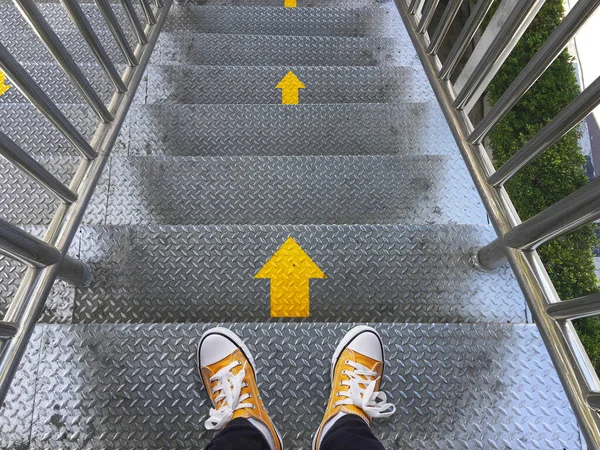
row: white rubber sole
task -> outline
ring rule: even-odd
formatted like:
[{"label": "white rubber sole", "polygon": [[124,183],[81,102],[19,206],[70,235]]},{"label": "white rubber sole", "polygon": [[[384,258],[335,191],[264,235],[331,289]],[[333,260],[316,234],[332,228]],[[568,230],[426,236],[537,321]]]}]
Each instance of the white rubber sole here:
[{"label": "white rubber sole", "polygon": [[[241,349],[244,354],[248,359],[256,377],[257,371],[254,359],[252,354],[241,338],[229,329],[222,327],[215,327],[205,332],[202,336],[197,346],[197,364],[199,372],[200,370],[200,363],[199,359],[200,351],[200,346],[206,337],[213,334],[219,334],[225,336],[234,343],[237,347]],[[281,449],[283,450],[283,440],[280,433],[273,423],[273,428],[274,428],[280,443]],[[202,380],[201,373],[200,375]]]},{"label": "white rubber sole", "polygon": [[[330,378],[332,383],[334,376],[334,369],[337,362],[341,354],[344,350],[356,337],[364,332],[371,332],[375,334],[378,338],[382,346],[383,361],[385,365],[385,356],[383,352],[383,345],[380,334],[373,328],[368,326],[363,325],[355,327],[346,333],[344,337],[340,342],[336,348],[333,354],[331,361]],[[317,443],[318,429],[313,438],[312,445],[312,450],[317,450]]]}]

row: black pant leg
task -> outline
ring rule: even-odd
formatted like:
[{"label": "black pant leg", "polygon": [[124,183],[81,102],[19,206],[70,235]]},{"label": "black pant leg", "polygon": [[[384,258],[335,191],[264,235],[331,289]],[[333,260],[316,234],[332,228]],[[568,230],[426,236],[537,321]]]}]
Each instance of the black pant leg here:
[{"label": "black pant leg", "polygon": [[208,445],[205,450],[271,450],[265,438],[261,432],[246,419],[242,418],[238,418],[229,422],[227,426],[218,433]]},{"label": "black pant leg", "polygon": [[380,441],[375,437],[367,423],[361,418],[355,415],[348,415],[339,419],[326,434],[321,442],[320,449],[323,450],[385,450]]}]

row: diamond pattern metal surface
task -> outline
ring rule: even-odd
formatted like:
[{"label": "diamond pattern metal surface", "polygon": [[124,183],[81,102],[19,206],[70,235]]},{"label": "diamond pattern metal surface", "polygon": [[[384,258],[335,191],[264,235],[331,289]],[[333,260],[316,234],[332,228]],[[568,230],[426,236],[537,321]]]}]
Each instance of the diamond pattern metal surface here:
[{"label": "diamond pattern metal surface", "polygon": [[[48,225],[52,218],[60,202],[55,196],[23,173],[15,168],[6,160],[0,158],[0,217],[16,225]],[[38,158],[38,161],[64,184],[69,184],[82,158],[75,156],[58,156],[52,157],[44,156]],[[87,214],[88,219],[94,223],[103,223],[106,215],[106,196],[107,190],[106,181],[109,174],[105,172],[100,182]]]},{"label": "diamond pattern metal surface", "polygon": [[[49,64],[54,62],[54,58],[44,45],[37,37],[34,32],[27,28],[19,28],[16,32],[2,36],[2,43],[20,63],[25,64],[29,63],[44,64]],[[83,45],[79,40],[81,34],[76,30],[57,31],[58,38],[62,41],[69,53],[78,64],[87,64],[94,65],[99,71],[101,67],[96,65],[96,59],[87,45]],[[109,32],[107,31],[98,36],[104,44],[105,49],[115,64],[124,64],[125,60]]]},{"label": "diamond pattern metal surface", "polygon": [[[533,326],[376,324],[386,345],[388,363],[383,385],[399,408],[396,415],[385,421],[375,421],[375,432],[389,449],[486,449],[495,448],[559,450],[581,448],[578,429],[542,342]],[[202,425],[209,408],[195,364],[195,347],[203,331],[212,325],[45,326],[39,368],[39,376],[30,449],[123,449],[202,448],[213,434],[204,431]],[[307,449],[323,413],[329,388],[329,362],[335,345],[351,325],[344,324],[237,324],[232,327],[244,338],[257,360],[259,386],[269,411],[283,433],[286,449]]]},{"label": "diamond pattern metal surface", "polygon": [[397,10],[393,4],[376,8],[345,9],[337,8],[300,8],[292,9],[249,6],[197,6],[192,4],[182,8],[173,8],[164,30],[198,31],[221,34],[327,36],[384,37],[406,37],[407,33]]},{"label": "diamond pattern metal surface", "polygon": [[490,227],[472,226],[267,226],[157,227],[83,227],[81,238],[81,258],[92,263],[96,279],[88,289],[77,290],[73,322],[166,322],[269,321],[269,281],[253,279],[256,273],[289,236],[293,237],[329,278],[311,281],[311,321],[452,322],[526,322],[525,303],[512,274],[506,267],[494,274],[477,272],[468,262],[472,249],[491,240],[494,235]]},{"label": "diamond pattern metal surface", "polygon": [[229,66],[165,66],[155,65],[148,68],[147,88],[145,99],[145,103],[214,104],[282,104],[281,92],[275,87],[288,71],[292,70],[307,87],[300,92],[300,104],[323,103],[374,103],[419,102],[434,100],[434,96],[421,68],[407,67],[386,68],[364,67],[257,67]]},{"label": "diamond pattern metal surface", "polygon": [[[384,337],[389,357],[384,386],[399,408],[392,420],[375,424],[375,431],[389,449],[581,449],[580,432],[536,328],[532,324],[517,283],[506,266],[493,274],[474,271],[468,260],[473,249],[490,241],[494,235],[424,73],[391,0],[298,0],[298,9],[284,10],[280,0],[193,0],[188,7],[174,7],[121,136],[83,222],[70,253],[93,264],[96,280],[86,289],[56,283],[41,321],[64,325],[38,325],[0,417],[0,449],[123,449],[202,448],[212,436],[201,428],[209,409],[194,362],[195,343],[212,322],[247,322],[230,325],[244,337],[258,360],[260,388],[272,415],[284,433],[286,448],[307,449],[321,417],[328,393],[329,358],[351,322],[373,321]],[[89,140],[99,122],[73,86],[27,29],[14,6],[0,0],[0,39],[26,63],[34,78]],[[329,278],[311,281],[311,317],[304,322],[269,319],[269,280],[253,279],[258,270],[289,236],[293,236]],[[67,183],[80,158],[15,88],[0,97],[0,114],[11,119],[1,129]],[[41,237],[57,202],[27,179],[0,162],[0,215]],[[85,48],[60,3],[39,0],[41,10],[74,55],[106,104],[114,93],[111,84]],[[0,312],[4,312],[26,268],[0,257]],[[282,106],[277,84],[290,69],[306,84],[297,107]],[[112,55],[122,60],[94,4],[84,0],[81,6]],[[134,38],[121,6],[111,2],[131,42]]]},{"label": "diamond pattern metal surface", "polygon": [[37,327],[33,333],[27,349],[22,359],[6,399],[0,411],[0,447],[4,450],[13,450],[28,449],[33,417],[36,390],[37,374],[43,330],[42,327]]},{"label": "diamond pattern metal surface", "polygon": [[166,158],[113,158],[111,162],[107,217],[107,224],[168,224],[175,225],[198,224],[363,224],[486,223],[486,215],[462,161],[458,157],[444,156],[400,157],[388,156],[334,157],[318,157]]},{"label": "diamond pattern metal surface", "polygon": [[155,64],[222,65],[255,66],[283,66],[287,65],[304,66],[394,66],[409,65],[416,66],[420,64],[412,49],[408,51],[410,43],[407,39],[379,38],[355,38],[312,36],[292,36],[205,34],[182,32],[163,32],[159,40],[151,62]]},{"label": "diamond pattern metal surface", "polygon": [[[71,104],[86,104],[84,99],[79,93],[65,73],[56,64],[24,64],[23,66],[31,76],[55,103],[68,105],[58,105],[65,115]],[[108,104],[114,93],[114,88],[102,70],[95,64],[81,64],[80,68],[105,104]],[[0,97],[0,108],[3,104],[12,103],[22,103],[29,104],[28,100],[20,93],[17,88],[12,88]],[[140,84],[140,90],[145,90],[145,79]],[[120,73],[123,73],[124,66],[116,66]]]},{"label": "diamond pattern metal surface", "polygon": [[433,154],[437,155],[458,154],[458,150],[437,103],[381,104],[299,105],[293,108],[281,105],[134,105],[125,124],[136,124],[122,132],[123,138],[114,153],[135,156],[250,156],[369,155],[385,154],[412,155]]},{"label": "diamond pattern metal surface", "polygon": [[[32,104],[22,104],[6,103],[0,105],[0,113],[3,117],[7,117],[11,119],[2,123],[2,132],[7,135],[23,149],[35,157],[66,156],[74,156],[79,154],[61,133],[57,131],[54,127]],[[82,135],[90,142],[100,121],[91,109],[83,105],[67,105],[64,110],[65,115]],[[124,152],[128,144],[120,137],[117,141],[113,150],[115,152]],[[128,120],[122,128],[121,136],[129,136],[128,125]]]},{"label": "diamond pattern metal surface", "polygon": [[[305,7],[342,8],[354,8],[373,7],[388,6],[393,4],[393,0],[307,0],[297,0],[297,7],[301,8]],[[282,0],[191,0],[190,3],[198,5],[227,6],[257,6],[282,7]]]},{"label": "diamond pattern metal surface", "polygon": [[[47,21],[55,31],[75,30],[76,29],[63,6],[58,0],[46,1],[35,1],[39,3],[38,7]],[[6,31],[6,36],[15,34],[23,31],[26,23],[16,6],[10,2],[0,2],[0,27]],[[81,9],[93,28],[97,32],[108,29],[100,12],[92,0],[91,1],[81,1]],[[110,1],[112,8],[119,23],[128,37],[134,42],[133,37],[133,33],[129,24],[128,19],[120,2]]]}]

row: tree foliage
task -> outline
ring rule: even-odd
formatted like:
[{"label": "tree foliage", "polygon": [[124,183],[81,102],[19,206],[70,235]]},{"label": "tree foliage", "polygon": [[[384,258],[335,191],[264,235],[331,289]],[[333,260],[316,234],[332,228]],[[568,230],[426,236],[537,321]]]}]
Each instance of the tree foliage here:
[{"label": "tree foliage", "polygon": [[[491,132],[489,137],[496,167],[500,166],[545,126],[580,93],[579,87],[571,57],[566,50],[560,56],[504,119]],[[586,184],[588,180],[585,169],[586,161],[579,146],[579,131],[573,130],[511,180],[506,186],[508,192],[522,220],[528,219]],[[598,242],[595,232],[595,225],[589,225],[543,246],[538,251],[562,300],[577,297],[598,291],[598,281],[595,275],[593,251]],[[564,15],[563,0],[548,0],[538,14],[486,91],[491,103],[495,103],[560,23]],[[577,321],[575,325],[583,343],[596,369],[600,374],[600,318],[594,317]]]}]

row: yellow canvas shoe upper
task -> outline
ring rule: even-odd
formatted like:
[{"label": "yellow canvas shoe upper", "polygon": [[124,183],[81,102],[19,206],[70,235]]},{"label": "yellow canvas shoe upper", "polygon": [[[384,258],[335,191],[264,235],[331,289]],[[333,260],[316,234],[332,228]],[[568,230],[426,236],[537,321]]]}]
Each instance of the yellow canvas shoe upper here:
[{"label": "yellow canvas shoe upper", "polygon": [[[336,351],[332,364],[332,384],[330,396],[324,416],[313,442],[313,449],[318,450],[323,437],[325,426],[340,413],[358,415],[370,425],[372,418],[388,417],[395,412],[395,406],[386,402],[387,398],[384,393],[378,391],[380,386],[384,368],[383,351],[376,331],[368,327],[357,327],[349,332]],[[356,342],[364,332],[372,336],[362,336],[363,342]],[[368,352],[368,346],[374,347],[375,343],[379,347]],[[358,349],[364,349],[365,353],[371,353],[371,357],[361,353]],[[352,341],[356,344],[353,349]]]},{"label": "yellow canvas shoe upper", "polygon": [[[226,426],[230,421],[236,418],[252,419],[265,426],[272,439],[275,450],[282,450],[282,440],[267,413],[257,387],[253,361],[247,349],[240,340],[231,345],[227,343],[221,344],[224,352],[232,350],[228,355],[213,363],[214,355],[207,356],[208,364],[203,365],[201,347],[204,340],[201,340],[198,353],[201,377],[206,390],[213,404],[205,424],[207,429],[219,430]],[[234,337],[231,332],[227,330]]]}]

